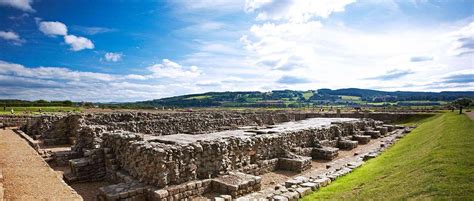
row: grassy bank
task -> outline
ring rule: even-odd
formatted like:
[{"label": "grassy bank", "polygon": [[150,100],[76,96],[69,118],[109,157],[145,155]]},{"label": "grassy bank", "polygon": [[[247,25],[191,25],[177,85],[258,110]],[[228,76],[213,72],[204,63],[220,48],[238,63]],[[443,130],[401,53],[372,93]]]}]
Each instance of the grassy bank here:
[{"label": "grassy bank", "polygon": [[15,115],[26,114],[39,114],[41,110],[41,112],[77,112],[81,111],[81,108],[77,107],[69,107],[51,106],[48,106],[44,107],[0,107],[0,115],[7,114],[12,114],[11,111],[13,109]]},{"label": "grassy bank", "polygon": [[465,115],[450,112],[421,121],[418,127],[379,157],[371,160],[352,173],[340,178],[329,186],[306,197],[302,200],[332,199],[336,200],[359,199],[363,200],[372,199],[378,200],[409,199],[429,199],[433,198],[470,200],[474,200],[474,122]]}]

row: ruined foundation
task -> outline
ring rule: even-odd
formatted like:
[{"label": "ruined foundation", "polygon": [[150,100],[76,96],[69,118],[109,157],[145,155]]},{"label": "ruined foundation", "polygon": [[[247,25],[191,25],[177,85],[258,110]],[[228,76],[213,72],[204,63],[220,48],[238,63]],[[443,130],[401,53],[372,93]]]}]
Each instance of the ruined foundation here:
[{"label": "ruined foundation", "polygon": [[[166,113],[162,114],[138,113],[79,114],[59,116],[44,116],[28,119],[22,129],[33,141],[38,140],[48,145],[70,145],[72,150],[52,153],[48,157],[58,165],[69,164],[71,171],[64,178],[68,183],[107,180],[116,184],[101,188],[101,193],[97,196],[97,200],[181,200],[218,194],[220,199],[226,200],[235,199],[262,190],[260,175],[278,170],[290,171],[300,173],[311,168],[311,160],[315,159],[331,161],[337,156],[339,150],[350,150],[373,139],[389,135],[400,128],[371,119],[341,118],[313,118],[321,115],[306,113],[283,113],[273,112],[251,113],[227,112],[201,112],[197,113]],[[316,189],[320,186],[305,180],[297,184],[305,188],[304,192],[297,193],[287,192],[287,197],[306,193],[307,188]],[[327,182],[323,178],[319,178],[322,183]]]}]

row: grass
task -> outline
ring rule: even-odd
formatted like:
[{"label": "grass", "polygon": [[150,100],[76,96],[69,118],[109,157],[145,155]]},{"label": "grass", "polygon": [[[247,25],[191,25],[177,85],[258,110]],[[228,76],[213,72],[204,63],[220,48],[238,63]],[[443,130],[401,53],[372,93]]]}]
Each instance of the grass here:
[{"label": "grass", "polygon": [[343,100],[352,101],[356,101],[361,100],[361,97],[357,96],[348,96],[342,95],[339,97]]},{"label": "grass", "polygon": [[31,114],[38,114],[41,108],[42,113],[43,112],[77,112],[81,111],[81,108],[77,107],[62,107],[53,106],[49,107],[7,107],[6,106],[5,111],[3,107],[0,108],[0,115],[5,114],[12,114],[11,111],[13,109],[15,115],[24,114],[26,113]]},{"label": "grass", "polygon": [[307,92],[303,92],[303,97],[305,100],[309,100],[314,94],[313,91],[305,91]]},{"label": "grass", "polygon": [[450,112],[422,120],[417,120],[420,125],[409,134],[380,156],[369,161],[352,173],[340,178],[328,186],[302,199],[304,200],[318,200],[322,199],[343,200],[379,200],[424,199],[474,200],[474,122],[465,115],[460,115],[455,112]]},{"label": "grass", "polygon": [[437,115],[435,114],[431,114],[427,113],[425,114],[419,114],[411,116],[400,121],[393,122],[393,124],[398,124],[408,126],[417,126],[421,124],[422,123],[426,122],[427,118],[433,116]]}]

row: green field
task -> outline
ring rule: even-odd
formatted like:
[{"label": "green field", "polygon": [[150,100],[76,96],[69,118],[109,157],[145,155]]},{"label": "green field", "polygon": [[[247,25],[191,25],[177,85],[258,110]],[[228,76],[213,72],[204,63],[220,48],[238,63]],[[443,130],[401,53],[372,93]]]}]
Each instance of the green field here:
[{"label": "green field", "polygon": [[15,115],[26,114],[39,114],[41,108],[41,112],[80,112],[82,108],[76,107],[57,107],[51,106],[53,107],[5,107],[7,108],[0,107],[0,114],[12,114],[11,111],[13,109]]},{"label": "green field", "polygon": [[313,91],[305,91],[307,92],[303,92],[303,96],[305,100],[309,100],[314,94]]},{"label": "green field", "polygon": [[342,96],[338,96],[343,100],[352,101],[357,101],[361,100],[361,97],[357,96],[350,96],[340,95]]},{"label": "green field", "polygon": [[455,112],[451,112],[438,115],[425,120],[415,119],[416,123],[421,123],[418,127],[388,150],[378,157],[369,161],[354,172],[340,178],[326,187],[302,199],[305,200],[319,200],[323,199],[342,200],[386,200],[423,199],[474,200],[474,122],[465,115],[460,115]]}]

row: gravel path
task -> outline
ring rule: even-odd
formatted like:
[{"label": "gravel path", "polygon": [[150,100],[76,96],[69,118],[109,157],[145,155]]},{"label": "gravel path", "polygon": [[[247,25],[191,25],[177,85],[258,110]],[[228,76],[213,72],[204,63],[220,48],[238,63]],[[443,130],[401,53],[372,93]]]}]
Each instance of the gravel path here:
[{"label": "gravel path", "polygon": [[472,119],[473,121],[474,119],[474,112],[466,112],[466,115]]},{"label": "gravel path", "polygon": [[0,167],[3,171],[5,194],[5,200],[83,200],[77,193],[64,183],[59,174],[52,170],[41,158],[34,149],[29,146],[26,141],[19,137],[17,134],[10,130],[0,130]]}]

